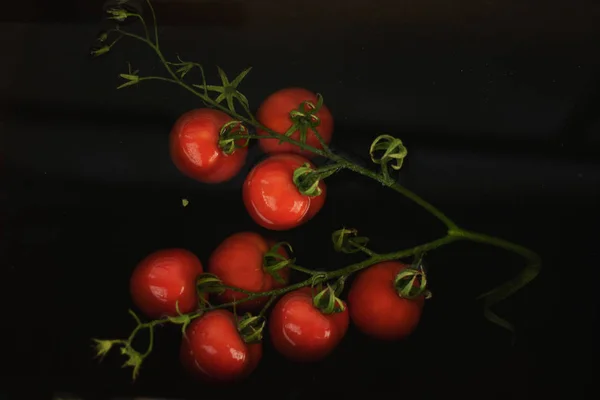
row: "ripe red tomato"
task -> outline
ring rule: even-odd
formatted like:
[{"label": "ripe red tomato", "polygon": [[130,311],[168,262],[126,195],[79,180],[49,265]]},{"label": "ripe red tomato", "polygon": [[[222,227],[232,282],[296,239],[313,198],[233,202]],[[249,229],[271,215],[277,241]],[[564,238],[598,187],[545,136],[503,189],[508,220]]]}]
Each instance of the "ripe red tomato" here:
[{"label": "ripe red tomato", "polygon": [[186,334],[182,339],[180,350],[180,360],[185,370],[194,377],[205,381],[216,382],[229,382],[239,380],[246,377],[255,370],[262,356],[262,342],[246,344],[239,334],[235,317],[229,310],[215,310],[208,312],[202,316],[192,321],[186,330]]},{"label": "ripe red tomato", "polygon": [[382,340],[398,340],[410,335],[418,325],[424,303],[424,296],[420,296],[415,299],[408,299],[400,297],[394,286],[394,280],[398,273],[408,266],[399,262],[390,261],[376,264],[361,272],[352,283],[348,298],[351,319],[358,329],[370,336]]},{"label": "ripe red tomato", "polygon": [[[317,96],[313,93],[305,89],[299,88],[286,88],[278,91],[270,95],[260,106],[257,112],[257,119],[261,124],[277,133],[282,134],[286,133],[293,123],[290,117],[290,111],[299,108],[301,103],[305,101],[309,101],[316,105],[317,101]],[[312,157],[313,153],[300,149],[299,147],[289,143],[280,143],[275,139],[262,139],[258,141],[263,151],[267,153],[297,153],[307,157]],[[323,105],[316,114],[320,121],[320,123],[315,129],[322,137],[325,143],[329,144],[331,140],[333,131],[333,118],[327,106]],[[323,148],[312,130],[309,129],[306,138],[306,144],[319,149]],[[300,140],[300,131],[296,131],[291,135],[291,139]],[[263,135],[268,133],[258,129],[258,134]]]},{"label": "ripe red tomato", "polygon": [[[284,268],[278,271],[279,275],[283,280],[283,284],[279,282],[263,268],[263,259],[265,255],[276,242],[264,240],[261,235],[250,232],[241,232],[228,237],[215,249],[210,258],[208,266],[208,272],[217,275],[225,285],[236,287],[253,292],[264,292],[285,286],[289,280],[290,268]],[[255,311],[261,308],[269,298],[263,297],[257,299],[241,303],[237,306],[240,311]],[[218,302],[227,303],[246,298],[246,294],[230,290],[226,290],[225,292],[217,296]],[[279,247],[277,252],[287,259],[288,255],[283,247]]]},{"label": "ripe red tomato", "polygon": [[221,128],[233,119],[222,111],[205,108],[188,111],[180,116],[170,133],[170,151],[173,162],[180,171],[189,177],[205,183],[219,183],[229,180],[239,172],[245,162],[247,151],[246,147],[237,149],[230,155],[225,154],[218,146],[218,142]]},{"label": "ripe red tomato", "polygon": [[346,333],[349,323],[348,308],[341,312],[329,314],[324,314],[314,306],[311,288],[303,288],[284,295],[277,303],[271,313],[269,324],[270,337],[275,348],[285,357],[294,361],[310,362],[322,359],[328,355],[339,343]]},{"label": "ripe red tomato", "polygon": [[310,163],[306,158],[292,154],[277,154],[266,159],[254,167],[246,178],[243,188],[243,198],[247,211],[256,223],[268,229],[275,230],[287,230],[298,226],[306,222],[315,216],[324,204],[326,195],[326,186],[322,180],[319,185],[322,192],[319,196],[311,197],[301,194],[293,182],[293,176],[294,170],[306,163]]},{"label": "ripe red tomato", "polygon": [[134,270],[130,280],[130,291],[133,302],[146,316],[156,319],[166,316],[177,316],[176,303],[181,313],[187,313],[196,309],[198,305],[198,300],[196,288],[196,279],[203,271],[202,264],[194,254],[184,249],[163,249],[150,254],[139,263]]}]

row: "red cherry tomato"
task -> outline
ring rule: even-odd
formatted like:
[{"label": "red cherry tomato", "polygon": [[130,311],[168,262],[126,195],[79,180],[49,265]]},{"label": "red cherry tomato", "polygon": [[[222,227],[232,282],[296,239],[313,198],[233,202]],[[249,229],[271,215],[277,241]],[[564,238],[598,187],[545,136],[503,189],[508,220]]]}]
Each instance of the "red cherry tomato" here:
[{"label": "red cherry tomato", "polygon": [[[208,266],[208,272],[217,275],[225,285],[237,287],[252,292],[264,292],[285,286],[289,280],[290,268],[283,268],[277,272],[283,281],[281,284],[263,268],[263,259],[265,255],[275,243],[271,241],[267,241],[258,234],[250,232],[241,232],[228,237],[215,249],[210,258]],[[257,311],[267,302],[268,296],[241,303],[237,306],[240,311]],[[246,298],[246,294],[230,290],[227,290],[216,298],[222,303],[227,303]],[[283,247],[279,247],[278,251],[283,257],[289,258]]]},{"label": "red cherry tomato", "polygon": [[[278,91],[270,95],[260,106],[257,112],[257,120],[266,127],[280,134],[286,133],[293,123],[290,117],[290,111],[297,110],[302,102],[309,101],[315,105],[317,102],[317,96],[313,93],[305,89],[299,88],[286,88]],[[262,139],[258,141],[263,151],[267,153],[297,153],[307,157],[312,157],[313,153],[300,149],[298,146],[288,143],[280,143],[275,139]],[[320,121],[319,125],[315,129],[321,136],[326,144],[330,143],[333,131],[333,118],[327,106],[323,105],[316,114]],[[306,144],[319,149],[323,148],[312,130],[309,129],[306,138]],[[300,131],[296,131],[291,135],[291,139],[300,140]],[[258,129],[258,135],[265,135],[268,133]]]},{"label": "red cherry tomato", "polygon": [[232,178],[240,171],[246,159],[247,151],[246,147],[237,149],[230,155],[225,154],[218,146],[221,128],[228,122],[232,121],[232,118],[223,112],[212,109],[196,109],[185,113],[177,120],[170,134],[170,151],[173,162],[180,171],[189,177],[205,183],[218,183],[226,181]]},{"label": "red cherry tomato", "polygon": [[139,263],[134,270],[130,280],[130,291],[133,302],[146,316],[156,319],[166,316],[177,316],[176,303],[181,313],[189,313],[198,307],[198,300],[196,286],[196,279],[203,271],[202,264],[195,255],[185,249],[163,249],[150,254]]},{"label": "red cherry tomato", "polygon": [[277,303],[273,309],[269,321],[269,327],[270,337],[275,348],[288,359],[295,361],[309,362],[321,360],[328,355],[339,343],[346,333],[349,323],[348,308],[343,311],[330,314],[324,314],[317,308],[313,304],[312,292],[310,288],[303,288],[284,295]]},{"label": "red cherry tomato", "polygon": [[215,310],[208,312],[202,316],[192,321],[186,330],[186,334],[182,339],[180,350],[180,360],[185,370],[194,377],[205,381],[216,382],[229,382],[239,380],[246,377],[255,370],[262,356],[262,343],[258,342],[249,344],[245,343],[238,331],[236,320],[233,314],[226,310]]},{"label": "red cherry tomato", "polygon": [[359,274],[352,284],[349,292],[348,301],[351,319],[358,329],[370,336],[382,340],[398,340],[410,335],[418,325],[424,303],[424,296],[420,296],[415,299],[401,298],[394,287],[394,280],[398,273],[408,266],[399,262],[390,261],[374,265]]},{"label": "red cherry tomato", "polygon": [[315,216],[325,203],[326,189],[325,183],[321,181],[319,185],[322,192],[319,196],[311,197],[301,194],[293,182],[293,174],[296,169],[306,163],[310,163],[306,158],[292,154],[277,154],[266,159],[254,167],[246,178],[243,188],[243,198],[247,211],[256,223],[268,229],[275,230],[287,230],[298,226],[306,222]]}]

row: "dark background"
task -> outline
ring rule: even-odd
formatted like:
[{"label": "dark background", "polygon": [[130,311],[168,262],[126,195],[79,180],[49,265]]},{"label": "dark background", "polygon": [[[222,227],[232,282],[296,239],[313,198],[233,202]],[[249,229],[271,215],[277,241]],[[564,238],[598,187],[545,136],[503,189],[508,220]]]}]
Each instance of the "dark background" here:
[{"label": "dark background", "polygon": [[[149,82],[117,92],[118,74],[126,72],[128,60],[143,75],[163,73],[155,57],[142,44],[123,39],[108,56],[91,60],[88,51],[103,24],[102,1],[28,1],[3,5],[0,20],[0,141],[0,256],[5,338],[1,357],[3,387],[17,399],[36,391],[41,399],[53,392],[74,392],[86,398],[121,395],[214,399],[240,396],[285,399],[391,395],[397,398],[582,398],[590,396],[596,349],[594,278],[597,265],[597,231],[600,178],[600,4],[596,1],[471,0],[349,1],[156,1],[162,47],[171,59],[177,54],[204,64],[212,80],[218,64],[233,76],[247,66],[255,67],[241,87],[254,109],[273,90],[298,85],[322,93],[337,122],[333,147],[366,163],[369,142],[383,132],[403,138],[410,154],[399,180],[449,214],[460,226],[511,239],[541,253],[544,269],[537,280],[496,309],[518,326],[519,338],[514,348],[507,333],[485,321],[475,296],[512,276],[523,265],[519,257],[485,246],[459,242],[428,255],[433,294],[417,332],[404,343],[378,343],[352,329],[332,356],[318,365],[302,366],[285,361],[266,344],[264,360],[249,380],[238,386],[215,389],[191,383],[182,375],[177,359],[178,329],[162,329],[135,385],[116,354],[99,364],[92,358],[91,337],[126,337],[133,326],[129,318],[128,277],[136,262],[153,250],[173,246],[189,248],[205,263],[212,249],[228,235],[241,230],[260,230],[246,214],[239,195],[243,176],[263,155],[253,146],[246,168],[232,182],[208,187],[183,177],[170,162],[166,139],[173,121],[186,110],[201,105],[193,96],[167,83]],[[399,195],[361,177],[344,172],[329,180],[330,196],[317,218],[299,229],[275,236],[293,243],[301,266],[333,270],[357,259],[333,253],[328,235],[341,226],[355,227],[372,239],[374,250],[387,251],[408,247],[444,234],[441,224]],[[191,201],[187,208],[180,206],[183,196]]]}]

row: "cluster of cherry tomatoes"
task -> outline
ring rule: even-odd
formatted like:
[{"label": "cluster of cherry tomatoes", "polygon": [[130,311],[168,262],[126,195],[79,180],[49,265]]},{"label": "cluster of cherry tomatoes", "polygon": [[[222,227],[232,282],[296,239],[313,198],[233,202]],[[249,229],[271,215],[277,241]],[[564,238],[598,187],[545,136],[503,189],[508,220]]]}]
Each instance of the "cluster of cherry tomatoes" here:
[{"label": "cluster of cherry tomatoes", "polygon": [[[289,286],[290,266],[284,262],[281,268],[266,268],[266,259],[275,255],[278,260],[290,260],[287,248],[254,232],[240,232],[227,237],[210,255],[206,270],[197,256],[184,249],[163,249],[150,254],[135,267],[130,282],[130,292],[136,307],[149,318],[156,319],[192,313],[204,305],[206,311],[189,323],[182,338],[180,353],[181,363],[192,376],[211,381],[231,381],[244,378],[256,368],[262,356],[262,335],[256,335],[253,316],[265,308],[269,296],[246,299],[249,294],[269,291]],[[397,276],[407,266],[398,262],[384,262],[372,266],[358,274],[352,283],[346,303],[338,298],[331,288],[304,287],[287,293],[277,300],[268,316],[268,335],[275,349],[288,359],[301,362],[317,361],[329,355],[345,335],[351,320],[361,332],[383,340],[396,340],[409,335],[418,324],[425,296],[408,299],[399,296],[394,284]],[[250,215],[261,226],[274,230],[290,229],[311,219],[323,205],[325,198],[325,186],[321,181],[318,195],[308,196],[299,192],[292,179],[293,171],[309,162],[302,150],[295,146],[272,139],[260,139],[260,146],[270,156],[253,168],[244,183],[243,198]],[[247,151],[245,147],[238,147],[228,155],[218,145],[221,128],[233,120],[226,114],[214,109],[197,109],[182,115],[171,131],[170,148],[174,163],[186,175],[203,182],[222,182],[236,175],[244,163]],[[276,132],[287,133],[293,123],[290,111],[302,109],[303,102],[317,103],[316,95],[303,89],[285,89],[271,95],[259,108],[257,119],[262,125]],[[333,119],[324,104],[303,124],[312,122],[326,144],[332,139]],[[198,278],[207,274],[219,280],[221,290],[210,293],[198,289]],[[305,142],[316,148],[321,148],[319,139],[309,131]],[[235,303],[234,312],[213,305]],[[290,137],[298,139],[302,133],[297,131]]]},{"label": "cluster of cherry tomatoes", "polygon": [[[305,165],[314,166],[308,159],[313,154],[292,144],[272,139],[262,139],[258,141],[262,150],[270,156],[253,168],[246,178],[243,188],[243,199],[250,216],[261,226],[274,230],[285,230],[293,228],[309,220],[317,214],[324,204],[326,192],[324,183],[320,183],[320,195],[311,197],[300,194],[292,180],[293,173],[297,168]],[[203,108],[190,111],[182,115],[175,124],[170,134],[170,151],[174,163],[180,171],[189,177],[204,183],[218,183],[226,181],[234,177],[244,165],[247,153],[247,148],[239,146],[229,155],[218,146],[222,127],[234,120],[230,116],[219,110]],[[259,108],[256,117],[261,124],[275,132],[283,134],[289,130],[293,123],[290,117],[290,111],[304,109],[303,103],[314,105],[318,102],[316,94],[300,88],[282,89],[268,97]],[[313,124],[306,134],[305,144],[322,150],[322,146],[312,129],[317,131],[325,143],[330,143],[333,130],[333,119],[328,109],[324,105],[318,110],[298,123]],[[291,139],[300,140],[301,132],[297,130],[290,135]],[[258,135],[267,135],[265,131],[258,129]],[[237,144],[245,141],[241,138]]]}]

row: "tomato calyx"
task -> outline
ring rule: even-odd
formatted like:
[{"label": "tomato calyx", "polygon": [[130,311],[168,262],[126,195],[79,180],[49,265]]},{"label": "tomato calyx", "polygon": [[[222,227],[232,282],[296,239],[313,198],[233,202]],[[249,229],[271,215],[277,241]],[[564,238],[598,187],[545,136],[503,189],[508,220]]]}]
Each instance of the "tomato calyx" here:
[{"label": "tomato calyx", "polygon": [[247,147],[249,143],[249,139],[244,139],[240,140],[240,135],[247,135],[248,131],[241,121],[234,120],[226,123],[221,129],[219,135],[218,145],[222,152],[227,155],[231,155],[239,148]]},{"label": "tomato calyx", "polygon": [[266,321],[264,317],[260,316],[254,316],[250,313],[246,313],[241,317],[239,318],[237,328],[240,335],[244,342],[248,344],[260,342],[262,340],[264,327],[266,326]]},{"label": "tomato calyx", "polygon": [[322,290],[313,297],[313,305],[317,308],[324,314],[329,314],[341,312],[345,311],[345,306],[341,299],[337,298],[336,291],[332,286],[328,284],[326,288]]},{"label": "tomato calyx", "polygon": [[236,112],[234,103],[234,99],[237,99],[247,113],[249,113],[249,104],[246,96],[237,89],[241,82],[251,70],[253,68],[250,67],[244,70],[236,77],[231,82],[224,71],[219,67],[217,67],[218,73],[220,77],[222,85],[206,85],[206,82],[202,85],[194,85],[192,86],[204,89],[206,95],[208,90],[219,93],[214,101],[218,104],[225,100],[230,111],[234,113]]},{"label": "tomato calyx", "polygon": [[321,121],[319,117],[316,115],[323,105],[323,97],[319,94],[317,94],[317,105],[310,101],[304,101],[299,105],[298,109],[294,109],[289,112],[289,116],[293,123],[284,136],[290,137],[295,132],[297,131],[301,134],[299,138],[301,143],[306,143],[308,131],[311,130],[317,135],[316,128],[320,125]]},{"label": "tomato calyx", "polygon": [[394,280],[394,286],[399,296],[408,299],[414,299],[420,296],[425,296],[426,299],[431,298],[431,293],[427,288],[427,278],[420,257],[417,262],[410,266],[400,271],[396,276]]},{"label": "tomato calyx", "polygon": [[334,249],[335,251],[342,252],[348,254],[364,251],[369,240],[369,237],[363,237],[357,236],[359,232],[355,229],[342,228],[332,233],[332,238]]},{"label": "tomato calyx", "polygon": [[293,250],[290,244],[286,242],[278,242],[269,249],[269,251],[264,254],[263,259],[263,267],[264,271],[271,275],[278,283],[282,284],[286,283],[285,282],[284,278],[280,275],[279,271],[284,268],[289,267],[294,265],[295,258],[287,258],[278,252],[278,251],[282,246],[287,248],[291,254]]},{"label": "tomato calyx", "polygon": [[377,137],[372,143],[369,151],[371,159],[373,163],[381,165],[381,170],[383,177],[388,183],[392,184],[395,180],[390,175],[388,168],[388,163],[392,169],[397,171],[402,168],[404,158],[407,156],[408,152],[402,141],[390,135],[385,134]]},{"label": "tomato calyx", "polygon": [[[406,148],[403,144],[401,140],[389,135],[379,135],[372,143],[369,152],[372,161],[377,164],[387,164],[388,162],[395,161],[391,166],[394,170],[400,170],[403,164],[404,159],[408,153]],[[377,156],[378,153],[382,155]]]},{"label": "tomato calyx", "polygon": [[203,273],[197,277],[196,282],[196,286],[199,296],[204,293],[210,293],[221,294],[225,291],[222,280],[218,276],[214,274],[208,273]]},{"label": "tomato calyx", "polygon": [[304,163],[303,165],[295,169],[292,178],[293,182],[301,194],[311,197],[316,197],[322,194],[322,190],[319,185],[322,179],[324,179],[336,173],[342,167],[336,164],[316,169],[314,169],[310,163]]}]

